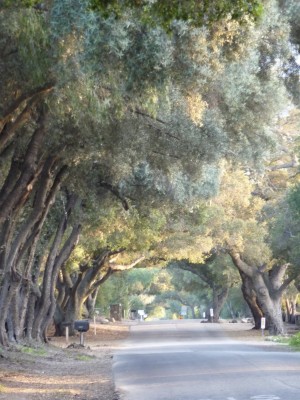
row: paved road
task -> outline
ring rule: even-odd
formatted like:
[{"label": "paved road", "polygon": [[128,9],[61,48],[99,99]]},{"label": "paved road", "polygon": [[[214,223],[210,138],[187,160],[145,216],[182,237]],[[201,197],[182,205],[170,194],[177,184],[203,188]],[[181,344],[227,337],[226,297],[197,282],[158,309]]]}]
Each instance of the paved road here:
[{"label": "paved road", "polygon": [[131,335],[124,345],[114,356],[114,372],[116,389],[123,400],[300,400],[300,353],[295,353],[274,345],[265,345],[261,343],[250,343],[234,341],[228,338],[219,324],[200,324],[198,320],[193,322],[188,321],[150,323],[144,322],[131,327]]}]

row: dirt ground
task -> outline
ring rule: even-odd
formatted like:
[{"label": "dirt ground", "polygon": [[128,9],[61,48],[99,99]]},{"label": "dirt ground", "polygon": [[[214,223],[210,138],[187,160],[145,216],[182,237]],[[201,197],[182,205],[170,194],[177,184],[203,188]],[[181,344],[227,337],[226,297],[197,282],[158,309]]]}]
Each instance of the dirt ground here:
[{"label": "dirt ground", "polygon": [[[112,371],[112,353],[128,335],[129,329],[129,324],[114,323],[107,325],[96,324],[96,335],[93,323],[89,332],[84,335],[84,348],[80,346],[80,336],[70,338],[68,345],[65,338],[51,338],[50,345],[35,347],[25,347],[0,353],[0,400],[114,400],[118,400],[118,395],[114,390]],[[236,340],[262,342],[268,335],[267,331],[263,337],[260,331],[251,330],[252,324],[236,324],[224,323],[220,328],[225,331],[226,335]],[[289,332],[293,334],[294,328],[290,327]]]},{"label": "dirt ground", "polygon": [[90,331],[84,334],[84,349],[80,344],[80,336],[70,337],[68,345],[65,338],[51,338],[50,345],[33,348],[31,347],[5,352],[1,351],[0,366],[0,400],[7,400],[117,400],[118,396],[114,390],[112,374],[112,352],[128,334],[129,326],[122,324],[115,323],[107,325],[96,324],[96,336],[93,323],[91,324]]}]

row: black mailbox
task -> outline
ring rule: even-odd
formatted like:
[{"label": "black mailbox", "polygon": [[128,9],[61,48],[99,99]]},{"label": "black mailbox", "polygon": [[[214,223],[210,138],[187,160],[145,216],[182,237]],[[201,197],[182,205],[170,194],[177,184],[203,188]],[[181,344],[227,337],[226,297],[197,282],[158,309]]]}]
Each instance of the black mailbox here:
[{"label": "black mailbox", "polygon": [[87,320],[78,320],[74,322],[74,329],[78,331],[79,332],[87,332],[89,329],[89,321]]}]

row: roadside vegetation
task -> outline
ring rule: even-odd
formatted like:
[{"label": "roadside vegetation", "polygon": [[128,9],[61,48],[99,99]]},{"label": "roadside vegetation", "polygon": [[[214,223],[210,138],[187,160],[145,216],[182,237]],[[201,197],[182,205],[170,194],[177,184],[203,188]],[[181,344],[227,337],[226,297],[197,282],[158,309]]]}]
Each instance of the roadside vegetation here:
[{"label": "roadside vegetation", "polygon": [[297,350],[300,351],[300,334],[298,333],[294,335],[289,339],[289,344],[292,348]]}]

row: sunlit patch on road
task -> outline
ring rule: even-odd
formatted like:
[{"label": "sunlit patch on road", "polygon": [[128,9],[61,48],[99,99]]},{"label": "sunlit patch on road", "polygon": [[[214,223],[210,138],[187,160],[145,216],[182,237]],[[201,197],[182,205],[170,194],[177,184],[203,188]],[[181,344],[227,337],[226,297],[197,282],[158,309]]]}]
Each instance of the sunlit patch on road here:
[{"label": "sunlit patch on road", "polygon": [[[281,400],[281,398],[275,395],[268,395],[262,394],[264,395],[258,395],[250,397],[250,399],[249,400]],[[228,397],[224,400],[241,400],[234,397]],[[211,400],[213,399],[206,398],[202,398],[198,400]],[[242,399],[244,400],[248,400],[249,399]],[[219,400],[223,400],[224,399],[221,399]]]},{"label": "sunlit patch on road", "polygon": [[279,397],[275,395],[257,395],[259,396],[254,396],[249,399],[251,400],[280,400],[280,397]]}]

